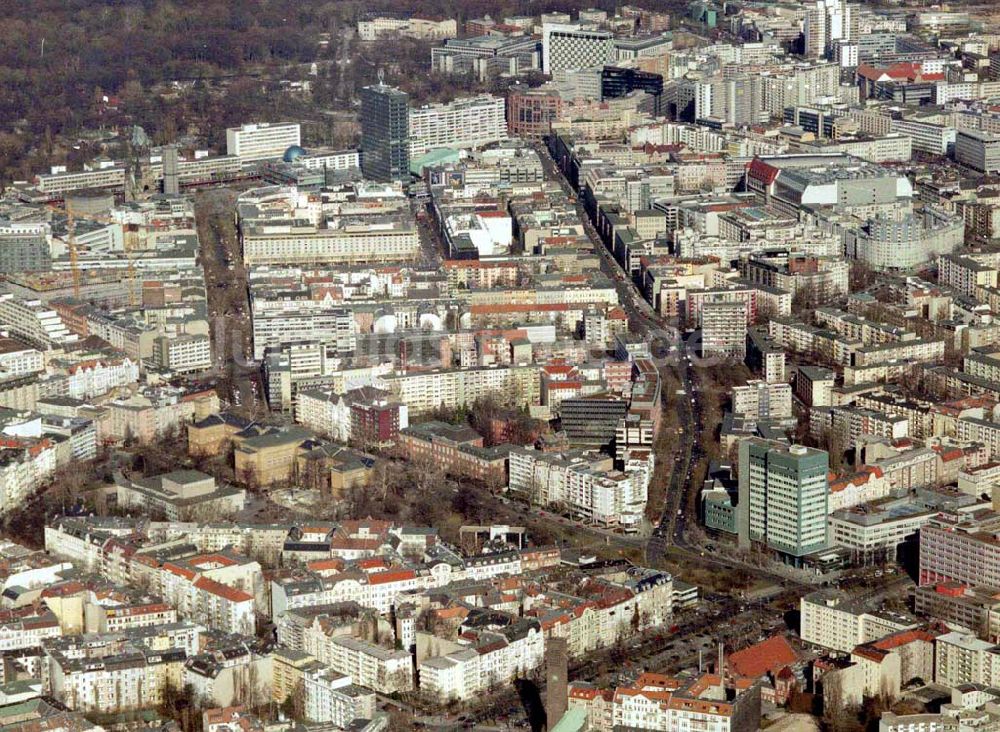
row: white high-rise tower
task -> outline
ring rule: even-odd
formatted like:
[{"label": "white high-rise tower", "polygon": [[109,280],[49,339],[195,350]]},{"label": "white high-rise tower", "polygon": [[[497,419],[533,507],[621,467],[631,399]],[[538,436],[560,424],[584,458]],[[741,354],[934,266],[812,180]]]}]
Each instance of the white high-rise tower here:
[{"label": "white high-rise tower", "polygon": [[819,58],[827,55],[835,42],[855,40],[857,33],[856,8],[841,0],[815,0],[815,3],[807,7],[803,27],[805,56],[812,58]]}]

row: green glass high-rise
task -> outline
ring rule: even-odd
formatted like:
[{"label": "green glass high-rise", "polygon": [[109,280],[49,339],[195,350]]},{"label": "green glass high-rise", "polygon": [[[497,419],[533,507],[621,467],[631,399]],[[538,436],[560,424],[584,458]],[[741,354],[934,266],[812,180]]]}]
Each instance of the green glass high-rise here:
[{"label": "green glass high-rise", "polygon": [[405,92],[381,83],[362,88],[360,96],[361,104],[360,116],[361,132],[361,167],[365,178],[378,181],[404,181],[409,179],[409,98]]},{"label": "green glass high-rise", "polygon": [[829,455],[824,451],[796,445],[789,446],[757,439],[749,439],[740,443],[739,469],[738,533],[741,546],[760,543],[794,560],[827,547],[827,521],[829,493]]}]

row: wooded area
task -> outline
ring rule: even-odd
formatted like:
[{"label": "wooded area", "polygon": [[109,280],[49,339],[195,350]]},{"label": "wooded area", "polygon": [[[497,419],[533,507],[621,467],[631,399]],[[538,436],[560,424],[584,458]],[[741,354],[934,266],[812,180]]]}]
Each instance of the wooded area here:
[{"label": "wooded area", "polygon": [[[451,77],[439,84],[429,75],[430,44],[408,40],[362,48],[350,32],[361,17],[380,14],[455,17],[461,26],[466,18],[577,9],[571,0],[310,0],[292,4],[270,0],[175,2],[168,0],[15,0],[3,4],[0,29],[0,184],[27,177],[54,163],[78,164],[95,152],[75,139],[85,131],[141,125],[156,143],[172,142],[184,134],[196,135],[217,146],[224,141],[224,128],[248,121],[279,118],[316,119],[319,111],[332,115],[350,110],[356,88],[373,81],[378,67],[385,66],[390,79],[422,101],[478,90],[474,81]],[[314,61],[321,67],[309,99],[278,92],[278,80],[306,78]],[[312,127],[319,143],[346,137],[331,123]],[[589,5],[614,9],[614,0],[593,0]]]}]

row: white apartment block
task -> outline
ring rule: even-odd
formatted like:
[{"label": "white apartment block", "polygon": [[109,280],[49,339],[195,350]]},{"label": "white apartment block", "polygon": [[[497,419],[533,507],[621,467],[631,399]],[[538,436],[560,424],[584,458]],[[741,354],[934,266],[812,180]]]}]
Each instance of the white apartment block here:
[{"label": "white apartment block", "polygon": [[323,647],[320,655],[314,654],[320,662],[329,666],[333,671],[350,677],[354,683],[385,694],[410,691],[414,686],[414,678],[410,654],[400,650],[391,650],[351,636],[332,637]]},{"label": "white apartment block", "polygon": [[333,724],[337,728],[347,729],[354,719],[371,719],[376,711],[376,696],[374,692],[354,685],[351,678],[330,669],[303,672],[302,677],[304,697],[304,716],[312,722]]},{"label": "white apartment block", "polygon": [[[198,157],[187,160],[178,160],[177,168],[179,180],[186,181],[201,182],[227,178],[238,174],[241,168],[240,159],[226,155]],[[162,163],[158,166],[150,165],[155,172],[159,167],[159,176],[162,177]]]},{"label": "white apartment block", "polygon": [[433,150],[441,148],[480,148],[490,144],[501,142],[507,139],[506,102],[504,98],[485,94],[474,97],[458,99],[449,103],[428,105],[411,109],[409,115],[409,133],[410,159],[414,160]]},{"label": "white apartment block", "polygon": [[617,306],[619,302],[617,290],[613,286],[569,285],[561,285],[557,287],[532,287],[515,290],[501,288],[477,290],[466,296],[471,305],[498,305],[514,303],[538,305],[547,304],[602,304],[612,307]]},{"label": "white apartment block", "polygon": [[768,333],[781,348],[797,352],[808,352],[814,347],[816,339],[815,333],[817,329],[810,325],[790,318],[772,318],[768,323]]},{"label": "white apartment block", "polygon": [[707,701],[686,701],[678,700],[672,703],[664,703],[662,690],[658,693],[624,692],[619,688],[614,701],[613,717],[615,729],[699,730],[706,732],[737,732],[730,704],[723,702],[724,696]]},{"label": "white apartment block", "polygon": [[890,440],[895,440],[910,436],[909,421],[905,416],[888,414],[871,410],[851,407],[834,407],[831,412],[831,432],[839,436],[843,445],[854,446],[859,439],[867,435],[872,435]]},{"label": "white apartment block", "polygon": [[745,385],[734,387],[732,391],[732,405],[734,414],[742,414],[755,420],[762,419],[784,419],[792,416],[792,389],[790,385],[785,383],[769,383],[759,380],[752,380]]},{"label": "white apartment block", "polygon": [[989,461],[1000,459],[1000,423],[973,417],[960,417],[956,422],[956,439],[965,442],[982,442],[986,447]]},{"label": "white apartment block", "polygon": [[13,341],[4,341],[0,346],[0,374],[11,377],[31,374],[43,371],[45,367],[42,353],[36,349],[20,345]]},{"label": "white apartment block", "polygon": [[606,690],[590,685],[570,685],[568,706],[586,711],[587,729],[593,732],[613,732],[617,730],[657,730],[663,732],[740,732],[756,728],[760,705],[760,692],[758,687],[734,689],[716,675],[706,674],[686,681],[678,689],[676,679],[657,674],[641,674],[632,685]]},{"label": "white apartment block", "polygon": [[82,568],[87,572],[97,572],[101,569],[102,555],[102,539],[84,532],[73,522],[66,522],[51,526],[46,526],[44,530],[45,550],[54,556],[64,558],[72,558],[75,565]]},{"label": "white apartment block", "polygon": [[907,402],[896,397],[885,395],[868,393],[859,395],[854,399],[853,404],[861,409],[868,409],[890,415],[896,415],[906,417],[909,423],[909,435],[921,439],[926,439],[935,435],[934,414],[928,411],[928,405],[917,402]]},{"label": "white apartment block", "polygon": [[1000,381],[1000,360],[995,353],[977,353],[973,352],[966,356],[963,363],[963,371],[968,375],[991,381]]},{"label": "white apartment block", "polygon": [[105,394],[115,388],[137,383],[139,378],[139,364],[129,358],[86,361],[69,366],[66,381],[66,395],[75,399],[88,399]]},{"label": "white apartment block", "polygon": [[890,119],[890,126],[892,131],[911,137],[913,150],[925,152],[936,155],[946,155],[955,142],[957,131],[954,127],[939,125],[912,119]]},{"label": "white apartment block", "polygon": [[870,613],[843,593],[835,590],[821,590],[800,598],[801,637],[804,642],[843,653],[849,653],[858,645],[878,639],[890,633],[911,628],[917,625],[911,618],[880,613]]},{"label": "white apartment block", "polygon": [[299,308],[295,310],[260,312],[255,307],[252,320],[253,328],[254,358],[263,358],[266,349],[286,346],[292,360],[293,371],[300,373],[322,373],[322,366],[328,355],[347,354],[354,351],[356,330],[355,320],[352,311],[341,308],[320,310]]},{"label": "white apartment block", "polygon": [[29,497],[58,467],[56,446],[49,439],[43,439],[33,446],[32,450],[24,449],[21,453],[8,455],[0,466],[0,515],[14,507],[22,505]]},{"label": "white apartment block", "polygon": [[183,682],[185,686],[190,686],[196,698],[202,700],[205,705],[220,708],[229,707],[246,698],[244,690],[251,679],[256,679],[257,690],[265,699],[271,695],[272,681],[272,658],[270,654],[259,655],[250,651],[244,647],[225,654],[211,654],[188,662],[184,667]]},{"label": "white apartment block", "polygon": [[433,657],[423,661],[420,666],[421,689],[443,702],[451,700],[464,700],[472,698],[485,690],[481,685],[481,675],[479,671],[479,654],[475,649],[467,648],[442,656]]},{"label": "white apartment block", "polygon": [[859,504],[872,502],[888,496],[891,488],[889,481],[880,469],[874,468],[867,468],[858,473],[841,478],[836,478],[830,481],[830,495],[828,501],[828,509],[830,513],[855,506]]},{"label": "white apartment block", "polygon": [[37,175],[37,188],[41,193],[55,197],[75,190],[105,188],[125,188],[126,172],[124,167],[107,167],[89,170],[70,172],[61,172]]},{"label": "white apartment block", "polygon": [[[395,606],[400,595],[443,586],[453,581],[466,580],[480,581],[503,575],[519,575],[523,569],[517,553],[484,555],[469,559],[464,567],[441,564],[435,565],[430,572],[418,572],[411,570],[394,570],[359,577],[351,573],[326,578],[300,581],[272,581],[271,586],[271,615],[276,618],[284,616],[288,611],[308,606],[352,602],[386,615]],[[301,633],[303,646],[297,649],[311,653],[322,660],[324,656],[323,646],[329,641],[321,628],[315,627]],[[348,558],[359,558],[362,554],[336,552],[337,556]]]},{"label": "white apartment block", "polygon": [[360,168],[360,152],[356,150],[339,150],[337,151],[322,151],[310,152],[295,159],[295,164],[307,169],[346,170]]},{"label": "white apartment block", "polygon": [[116,633],[138,628],[178,623],[177,611],[168,604],[159,602],[122,607],[94,602],[89,602],[84,606],[87,632],[106,633]]},{"label": "white apartment block", "polygon": [[295,421],[323,435],[327,435],[340,442],[346,442],[350,440],[351,417],[349,404],[340,396],[331,392],[315,390],[306,390],[298,392],[295,410]]},{"label": "white apartment block", "polygon": [[212,367],[211,346],[211,338],[207,335],[179,335],[173,337],[163,336],[159,337],[155,345],[153,362],[160,367],[178,373],[187,373],[206,370]]},{"label": "white apartment block", "polygon": [[634,527],[640,521],[646,505],[648,484],[652,474],[652,460],[625,473],[594,464],[592,459],[584,456],[565,457],[561,455],[526,449],[515,449],[510,452],[508,490],[524,495],[535,505],[563,504],[586,521],[605,526]]},{"label": "white apartment block", "polygon": [[967,684],[982,684],[991,688],[1000,682],[1000,648],[977,637],[956,632],[952,632],[939,636],[935,641],[935,682],[952,688]]},{"label": "white apartment block", "polygon": [[896,219],[885,217],[871,219],[861,230],[843,230],[843,237],[846,256],[861,260],[880,270],[904,270],[919,266],[934,256],[951,253],[963,243],[965,223],[961,217],[927,206],[918,214],[902,216]]},{"label": "white apartment block", "polygon": [[[449,569],[429,574],[419,574],[411,570],[380,573],[358,577],[350,573],[318,581],[294,582],[286,583],[272,582],[271,589],[272,616],[279,617],[288,610],[313,605],[353,601],[366,608],[370,608],[382,614],[388,613],[395,605],[400,594],[439,586],[456,577]],[[328,641],[321,629],[316,629],[315,633],[305,633],[303,637],[310,643],[302,649],[322,659],[323,653],[320,647]]]},{"label": "white apartment block", "polygon": [[538,405],[540,397],[540,367],[535,364],[521,366],[476,368],[462,370],[450,369],[438,369],[434,371],[385,375],[376,380],[375,386],[393,393],[402,404],[407,405],[411,415],[419,415],[432,411],[442,405],[452,408],[470,405],[480,398],[493,395],[508,400],[513,406]]},{"label": "white apartment block", "polygon": [[538,667],[542,664],[544,653],[544,636],[537,623],[520,622],[517,634],[497,634],[499,639],[483,648],[467,648],[446,655],[426,659],[420,666],[421,689],[442,702],[471,699]]},{"label": "white apartment block", "polygon": [[230,128],[226,130],[227,154],[239,158],[243,163],[269,159],[281,158],[289,147],[301,145],[301,132],[299,123],[258,123],[256,124],[246,124],[237,128]]},{"label": "white apartment block", "polygon": [[967,467],[958,472],[958,490],[971,496],[991,495],[995,486],[1000,483],[1000,463],[993,462],[973,467]]},{"label": "white apartment block", "polygon": [[249,266],[272,264],[310,265],[380,263],[414,261],[419,257],[420,239],[415,225],[404,220],[386,218],[344,223],[334,228],[322,228],[306,225],[252,223],[244,228],[242,239],[245,263]]},{"label": "white apartment block", "polygon": [[877,345],[908,340],[916,340],[916,336],[913,332],[887,324],[877,320],[873,320],[851,314],[835,308],[819,308],[815,311],[818,325],[824,328],[829,328],[836,331],[847,339],[860,341],[863,345]]},{"label": "white apartment block", "polygon": [[278,563],[283,545],[287,537],[287,527],[283,527],[279,524],[271,525],[241,526],[233,524],[202,523],[168,521],[166,522],[152,522],[147,530],[150,537],[158,541],[168,541],[182,538],[191,543],[201,552],[210,553],[229,548],[245,556],[259,557],[266,565],[274,565]]},{"label": "white apartment block", "polygon": [[98,434],[97,424],[93,420],[54,417],[45,419],[45,428],[47,433],[68,438],[72,460],[91,460],[97,458]]},{"label": "white apartment block", "polygon": [[965,255],[944,255],[938,258],[939,281],[943,284],[953,287],[966,296],[975,297],[977,290],[982,287],[996,287],[998,283],[998,262],[992,261],[992,257],[981,257]]},{"label": "white apartment block", "polygon": [[210,627],[228,633],[246,635],[254,635],[256,628],[256,622],[254,597],[246,592],[202,576],[192,584],[196,594],[194,612],[189,616],[193,620],[204,623]]},{"label": "white apartment block", "polygon": [[118,713],[125,711],[156,707],[163,703],[164,691],[169,687],[182,688],[183,666],[186,654],[183,650],[175,649],[158,651],[142,648],[131,648],[123,653],[101,657],[88,657],[89,651],[83,651],[84,657],[53,651],[48,652],[48,674],[52,695],[72,709],[82,712]]},{"label": "white apartment block", "polygon": [[[174,606],[182,617],[193,622],[198,622],[223,632],[250,635],[254,634],[256,625],[254,592],[260,581],[260,567],[256,562],[245,561],[225,566],[207,567],[198,573],[187,567],[179,567],[169,563],[151,573],[151,580],[155,589]],[[102,570],[104,575],[114,580],[114,563],[105,558]],[[139,563],[128,562],[125,566],[133,572],[141,570]]]},{"label": "white apartment block", "polygon": [[457,22],[452,18],[437,21],[428,19],[414,17],[407,19],[380,16],[371,19],[358,21],[357,30],[359,40],[367,42],[376,41],[386,36],[398,35],[412,38],[437,40],[457,37],[458,33]]},{"label": "white apartment block", "polygon": [[748,320],[748,308],[746,302],[714,300],[703,303],[700,313],[701,341],[702,355],[707,356],[737,357],[741,359],[746,355],[746,336]]},{"label": "white apartment block", "polygon": [[854,351],[852,365],[858,367],[875,365],[889,361],[936,362],[944,359],[945,345],[944,340],[931,340],[916,339],[860,348]]},{"label": "white apartment block", "polygon": [[46,306],[40,300],[28,300],[19,298],[10,292],[0,294],[0,330],[7,330],[11,335],[24,339],[30,344],[44,350],[78,341],[78,336],[70,332],[57,313]]},{"label": "white apartment block", "polygon": [[891,133],[889,135],[866,140],[846,140],[822,147],[823,152],[839,151],[867,161],[875,163],[907,161],[912,158],[913,139],[905,134]]},{"label": "white apartment block", "polygon": [[[613,645],[624,636],[669,622],[673,609],[673,580],[667,574],[654,584],[648,585],[646,590],[633,594],[622,593],[620,601],[600,607],[590,605],[579,613],[568,611],[545,630],[546,638],[556,637],[565,639],[570,657],[581,658],[591,651]],[[640,620],[637,628],[632,622],[638,612]],[[543,595],[535,598],[540,602],[546,599]]]},{"label": "white apartment block", "polygon": [[957,162],[981,172],[987,173],[1000,171],[1000,136],[994,134],[972,130],[963,129],[957,132],[954,147],[954,157]]},{"label": "white apartment block", "polygon": [[58,619],[50,612],[47,616],[26,618],[0,624],[0,651],[7,651],[25,648],[37,648],[47,639],[56,638],[62,635],[62,630]]}]

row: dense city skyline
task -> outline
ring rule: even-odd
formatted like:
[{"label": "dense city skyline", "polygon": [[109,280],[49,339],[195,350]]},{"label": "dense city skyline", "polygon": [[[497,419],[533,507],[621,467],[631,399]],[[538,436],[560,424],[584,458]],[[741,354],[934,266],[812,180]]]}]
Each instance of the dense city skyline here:
[{"label": "dense city skyline", "polygon": [[1000,730],[1000,241],[1000,39],[990,6],[927,7],[921,3],[501,0],[185,3],[14,3],[0,29],[0,317],[0,732],[309,732],[438,729],[691,732]]}]

